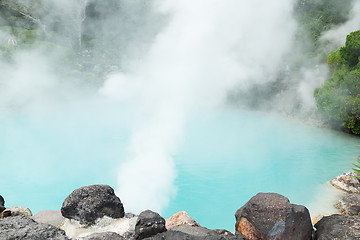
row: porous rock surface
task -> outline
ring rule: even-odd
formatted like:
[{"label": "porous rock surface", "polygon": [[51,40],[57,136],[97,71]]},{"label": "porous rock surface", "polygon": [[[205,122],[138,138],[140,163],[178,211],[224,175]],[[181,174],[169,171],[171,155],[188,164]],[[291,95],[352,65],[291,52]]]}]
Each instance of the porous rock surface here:
[{"label": "porous rock surface", "polygon": [[68,237],[76,239],[86,237],[91,234],[96,233],[113,232],[118,234],[127,239],[133,239],[135,232],[135,226],[137,217],[129,218],[125,218],[115,219],[108,217],[104,217],[97,220],[94,225],[82,225],[77,221],[73,221],[69,219],[65,220],[61,228],[64,229]]},{"label": "porous rock surface", "polygon": [[196,227],[188,225],[182,225],[174,227],[170,230],[175,231],[181,232],[194,236],[203,237],[211,235],[217,234],[216,232],[207,228],[203,227]]},{"label": "porous rock surface", "polygon": [[344,173],[330,180],[330,184],[334,186],[336,188],[344,191],[348,193],[355,193],[360,194],[360,178],[355,177],[357,174],[354,172],[346,172],[348,173]]},{"label": "porous rock surface", "polygon": [[139,240],[142,239],[153,236],[159,233],[161,233],[167,231],[166,227],[165,226],[165,219],[163,218],[157,213],[150,210],[146,210],[146,211],[141,212],[138,217],[135,227],[135,239]]},{"label": "porous rock surface", "polygon": [[64,231],[60,229],[48,224],[38,223],[32,219],[27,217],[21,216],[17,216],[13,217],[10,217],[0,220],[0,239],[5,240],[21,239],[34,240],[46,239],[55,240],[67,240],[67,238]]},{"label": "porous rock surface", "polygon": [[4,198],[0,195],[0,206],[5,206],[5,202]]},{"label": "porous rock surface", "polygon": [[239,234],[236,238],[233,234],[225,230],[216,229],[214,230],[203,227],[199,227],[187,225],[181,225],[172,228],[168,231],[173,231],[180,232],[184,233],[196,238],[197,239],[243,239],[243,236]]},{"label": "porous rock surface", "polygon": [[39,212],[35,215],[31,217],[31,218],[37,222],[42,223],[50,224],[56,227],[58,227],[62,226],[65,220],[60,211],[56,210],[49,210],[47,211],[41,211]]},{"label": "porous rock surface", "polygon": [[315,234],[315,240],[332,240],[337,239],[356,240],[360,239],[360,217],[356,216],[345,216],[337,214],[333,214],[335,215],[326,216],[322,218],[319,222],[315,224],[316,231]]},{"label": "porous rock surface", "polygon": [[336,202],[336,207],[340,210],[341,214],[351,216],[360,216],[360,194],[350,193],[352,194],[345,194],[341,199]]},{"label": "porous rock surface", "polygon": [[19,215],[26,217],[31,217],[32,215],[32,213],[30,209],[26,207],[10,207],[6,209],[6,210],[11,212],[11,216],[21,216]]},{"label": "porous rock surface", "polygon": [[299,205],[291,204],[287,198],[281,195],[274,193],[259,193],[249,200],[244,206],[237,210],[235,215],[236,221],[235,227],[236,233],[240,233],[247,239],[261,239],[265,240],[275,239],[310,240],[312,236],[312,226],[309,212],[306,207]]},{"label": "porous rock surface", "polygon": [[125,240],[125,238],[118,234],[113,232],[105,232],[103,233],[95,233],[83,238],[78,239],[80,240]]},{"label": "porous rock surface", "polygon": [[82,187],[73,191],[64,201],[61,210],[62,215],[67,218],[79,221],[81,224],[85,224],[90,225],[95,223],[96,219],[106,216],[113,218],[121,218],[125,216],[123,205],[120,200],[115,194],[113,189],[107,185],[93,185],[89,186]]},{"label": "porous rock surface", "polygon": [[1,213],[7,208],[3,207],[5,206],[5,202],[4,198],[0,195],[0,213]]},{"label": "porous rock surface", "polygon": [[200,227],[200,225],[184,211],[179,211],[181,212],[176,213],[166,220],[166,227],[168,230],[175,226],[178,226],[186,224],[188,225]]},{"label": "porous rock surface", "polygon": [[241,236],[236,236],[228,234],[220,234],[213,230],[201,227],[196,227],[188,225],[180,225],[182,226],[177,226],[172,228],[166,232],[160,233],[152,237],[148,238],[145,239],[149,240],[243,240],[245,239]]}]

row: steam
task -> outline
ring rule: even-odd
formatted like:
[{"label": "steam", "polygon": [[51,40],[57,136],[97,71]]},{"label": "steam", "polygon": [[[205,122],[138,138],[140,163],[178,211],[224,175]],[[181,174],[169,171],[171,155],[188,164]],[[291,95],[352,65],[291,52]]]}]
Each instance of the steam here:
[{"label": "steam", "polygon": [[[345,44],[346,36],[351,32],[360,29],[359,19],[360,20],[360,1],[354,1],[354,5],[350,13],[348,21],[323,33],[320,39],[318,48],[322,50],[318,51],[318,55],[311,57],[300,63],[302,66],[298,73],[292,75],[290,80],[292,87],[277,100],[274,105],[275,110],[289,112],[293,111],[298,104],[296,116],[307,119],[312,116],[315,111],[316,113],[316,103],[313,94],[315,89],[321,87],[324,82],[329,76],[329,69],[326,63],[324,63],[324,58],[333,51],[338,49]],[[304,42],[306,43],[306,36],[304,36]],[[305,46],[300,47],[300,49],[306,47],[305,43]]]},{"label": "steam", "polygon": [[[297,27],[292,15],[293,1],[285,0],[272,1],[260,0],[247,1],[229,0],[225,1],[209,0],[159,0],[144,4],[144,1],[126,0],[117,2],[113,8],[109,9],[108,1],[83,0],[75,1],[54,1],[47,1],[48,6],[57,10],[50,13],[38,13],[36,17],[39,27],[51,32],[53,27],[62,33],[54,42],[61,44],[64,49],[50,53],[37,49],[21,51],[16,55],[11,63],[1,63],[0,68],[0,108],[10,107],[25,109],[30,114],[40,109],[44,111],[61,106],[64,111],[75,103],[81,105],[77,110],[90,109],[101,106],[121,113],[131,131],[131,136],[127,145],[126,159],[119,159],[118,181],[117,192],[124,204],[127,211],[138,212],[148,209],[160,212],[167,206],[176,193],[174,182],[176,175],[174,157],[185,138],[184,129],[188,121],[200,114],[206,114],[218,111],[225,107],[229,91],[235,88],[245,92],[255,86],[275,83],[280,70],[288,67],[285,57],[291,51],[294,35]],[[82,45],[82,38],[93,38],[100,42],[92,42],[96,47],[109,45],[116,51],[102,55],[94,55],[92,61],[104,62],[111,71],[98,70],[105,75],[111,72],[101,84],[100,90],[96,85],[88,88],[81,75],[83,71],[97,72],[98,65],[80,66],[81,69],[59,74],[59,71],[68,71],[67,66],[62,67],[59,60],[67,48],[76,48],[81,53],[87,46]],[[294,82],[298,84],[293,90],[304,106],[314,107],[313,89],[321,84],[325,79],[327,67],[319,65],[313,69],[305,68],[292,79],[286,79],[288,86]],[[100,14],[102,18],[100,22],[84,17],[85,7],[97,2],[93,15]],[[294,97],[291,93],[279,97],[275,108],[289,107]],[[349,25],[356,26],[360,4],[356,3]],[[0,40],[4,43],[13,35],[0,30]],[[325,34],[324,38],[331,39],[340,33],[335,31]]]},{"label": "steam", "polygon": [[128,210],[136,212],[149,208],[159,212],[166,207],[176,190],[173,184],[175,177],[173,156],[181,143],[185,124],[196,113],[214,111],[223,105],[229,89],[236,86],[246,89],[253,85],[272,81],[277,68],[282,65],[283,56],[290,48],[295,26],[292,16],[292,2],[286,0],[274,2],[259,0],[249,2],[204,0],[194,1],[161,1],[159,7],[163,14],[170,14],[170,21],[165,29],[158,36],[143,60],[134,62],[129,71],[112,75],[100,90],[100,94],[120,103],[130,104],[136,117],[132,126],[133,132],[128,148],[128,158],[120,167],[118,178],[118,192]]},{"label": "steam", "polygon": [[[346,37],[349,33],[360,29],[360,1],[355,1],[349,16],[349,20],[343,24],[331,29],[323,34],[320,40],[320,42],[325,49],[329,53],[336,50],[345,44]],[[310,69],[305,67],[301,72],[302,76],[297,92],[300,99],[305,109],[311,109],[315,108],[315,101],[313,95],[315,88],[320,87],[323,82],[328,78],[328,68],[327,64],[317,64],[316,66]]]},{"label": "steam", "polygon": [[0,102],[2,107],[10,106],[15,107],[25,107],[30,108],[43,105],[45,101],[50,99],[53,92],[56,92],[56,88],[58,87],[57,78],[53,75],[53,71],[49,67],[48,60],[37,52],[29,51],[31,52],[23,52],[17,55],[15,60],[15,64],[2,64],[0,68],[2,75],[0,79],[1,88],[0,89]]},{"label": "steam", "polygon": [[346,37],[349,33],[360,29],[360,3],[359,1],[355,1],[353,7],[351,11],[349,20],[345,23],[335,28],[330,30],[323,35],[322,38],[323,41],[329,41],[335,45],[335,49],[340,47],[344,45],[346,38]]}]

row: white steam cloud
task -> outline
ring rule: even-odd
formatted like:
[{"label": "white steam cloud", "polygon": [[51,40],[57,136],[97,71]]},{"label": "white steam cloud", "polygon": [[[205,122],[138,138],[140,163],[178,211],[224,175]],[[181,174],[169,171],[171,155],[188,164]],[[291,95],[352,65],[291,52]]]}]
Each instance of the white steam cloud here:
[{"label": "white steam cloud", "polygon": [[[235,88],[243,92],[257,85],[271,84],[277,80],[278,73],[289,65],[283,60],[291,50],[297,25],[293,17],[293,1],[285,0],[272,1],[260,0],[247,1],[229,0],[225,1],[213,0],[160,0],[145,4],[144,1],[124,0],[117,10],[108,18],[99,22],[89,19],[83,19],[84,3],[95,4],[92,14],[96,20],[96,13],[104,19],[108,15],[106,1],[79,1],[75,5],[71,0],[48,2],[58,10],[41,19],[49,32],[53,23],[63,34],[54,41],[65,47],[80,47],[82,37],[95,38],[101,43],[104,34],[105,46],[111,45],[110,50],[119,49],[115,54],[106,52],[106,56],[119,54],[119,64],[123,72],[116,72],[107,77],[100,90],[92,92],[97,86],[92,86],[89,92],[84,93],[84,78],[76,77],[86,71],[95,72],[97,66],[89,64],[90,71],[85,66],[59,76],[61,65],[57,60],[57,53],[44,55],[42,51],[33,50],[21,51],[16,55],[11,63],[0,63],[0,107],[14,106],[31,111],[41,108],[51,109],[63,104],[65,109],[81,102],[78,111],[102,107],[102,104],[111,103],[103,107],[121,112],[125,123],[130,122],[131,136],[127,146],[127,158],[119,164],[117,193],[123,202],[126,210],[137,213],[146,209],[162,212],[176,192],[174,181],[176,177],[174,156],[181,145],[184,137],[184,128],[193,115],[219,110],[225,102],[229,91]],[[326,79],[326,66],[318,66],[313,69],[306,69],[296,76],[291,91],[292,95],[295,91],[303,104],[314,108],[313,90]],[[350,22],[334,31],[344,31],[343,37],[357,27],[360,4],[356,3]],[[279,109],[293,100],[293,95],[279,97],[278,104]],[[0,32],[0,41],[4,42],[13,37],[10,33]],[[323,38],[331,39],[342,34],[329,31]],[[92,30],[81,36],[84,25]],[[98,61],[107,62],[100,53]],[[98,71],[107,75],[106,67]],[[284,84],[292,85],[292,81]]]},{"label": "white steam cloud", "polygon": [[118,193],[128,211],[138,212],[148,208],[160,212],[165,207],[176,190],[173,184],[175,177],[173,156],[181,143],[184,125],[191,115],[201,111],[212,111],[223,103],[230,88],[235,86],[247,89],[253,85],[272,81],[278,68],[283,65],[282,58],[290,49],[296,25],[292,17],[292,1],[282,0],[276,2],[263,0],[245,1],[231,0],[227,1],[207,0],[192,1],[188,0],[178,1],[159,1],[159,10],[170,15],[170,21],[165,29],[157,37],[146,56],[140,61],[135,61],[128,72],[111,75],[100,91],[101,95],[128,105],[132,108],[135,119],[132,126],[133,132],[128,148],[128,159],[120,167],[118,178]]}]

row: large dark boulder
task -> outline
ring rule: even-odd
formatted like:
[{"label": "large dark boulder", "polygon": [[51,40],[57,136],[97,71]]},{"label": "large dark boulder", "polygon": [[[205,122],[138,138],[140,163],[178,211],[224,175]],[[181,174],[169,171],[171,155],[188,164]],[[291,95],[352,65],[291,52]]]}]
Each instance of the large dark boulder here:
[{"label": "large dark boulder", "polygon": [[77,220],[82,224],[88,224],[86,225],[94,224],[97,219],[106,216],[114,218],[121,218],[125,215],[123,206],[119,198],[115,195],[114,191],[110,186],[106,185],[92,185],[88,186],[82,187],[73,191],[64,201],[61,210],[62,215],[67,218]]},{"label": "large dark boulder", "polygon": [[337,239],[356,240],[360,239],[360,216],[344,216],[335,214],[329,216],[323,217],[320,221],[316,223],[314,227],[316,228],[315,236],[315,240],[330,240]]},{"label": "large dark boulder", "polygon": [[236,219],[235,229],[236,233],[240,233],[247,239],[261,239],[265,240],[275,239],[280,240],[284,239],[301,240],[310,240],[312,236],[312,225],[310,215],[308,210],[306,207],[299,205],[291,204],[287,198],[281,195],[274,193],[259,193],[248,201],[244,206],[237,210],[235,215]]},{"label": "large dark boulder", "polygon": [[94,233],[86,237],[80,239],[83,240],[125,240],[125,238],[118,234],[113,232],[105,232],[101,233]]},{"label": "large dark boulder", "polygon": [[14,217],[10,217],[0,220],[0,239],[3,240],[24,239],[31,240],[49,239],[52,240],[67,240],[67,238],[64,231],[60,229],[48,224],[38,223],[33,220],[33,219],[22,216],[18,216]]},{"label": "large dark boulder", "polygon": [[159,233],[167,231],[165,225],[165,219],[160,216],[159,214],[150,210],[146,210],[146,211],[141,212],[138,217],[135,227],[135,239],[139,240],[145,238],[153,236]]}]

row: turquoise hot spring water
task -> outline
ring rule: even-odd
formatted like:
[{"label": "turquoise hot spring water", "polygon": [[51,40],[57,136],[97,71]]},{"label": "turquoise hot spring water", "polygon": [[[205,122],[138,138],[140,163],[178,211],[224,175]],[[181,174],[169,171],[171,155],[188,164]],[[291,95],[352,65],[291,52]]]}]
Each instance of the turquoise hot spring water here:
[{"label": "turquoise hot spring water", "polygon": [[[333,177],[351,169],[360,151],[360,139],[340,132],[312,127],[295,120],[265,113],[246,111],[224,110],[214,113],[194,115],[188,120],[183,129],[183,138],[173,157],[177,174],[174,184],[177,192],[171,198],[170,203],[161,213],[164,219],[179,211],[184,210],[203,226],[210,228],[225,228],[234,232],[234,213],[258,192],[275,192],[287,196],[292,203],[307,205],[313,215],[331,208],[333,197],[333,192],[327,183]],[[1,163],[0,194],[4,196],[7,206],[27,206],[35,213],[42,210],[60,209],[63,201],[75,188],[93,184],[108,184],[117,189],[118,168],[125,156],[126,149],[131,133],[124,113],[118,113],[113,109],[99,108],[99,109],[55,111],[51,113],[30,114],[15,112],[1,112],[0,117],[0,155]],[[134,172],[134,179],[138,175]]]}]

